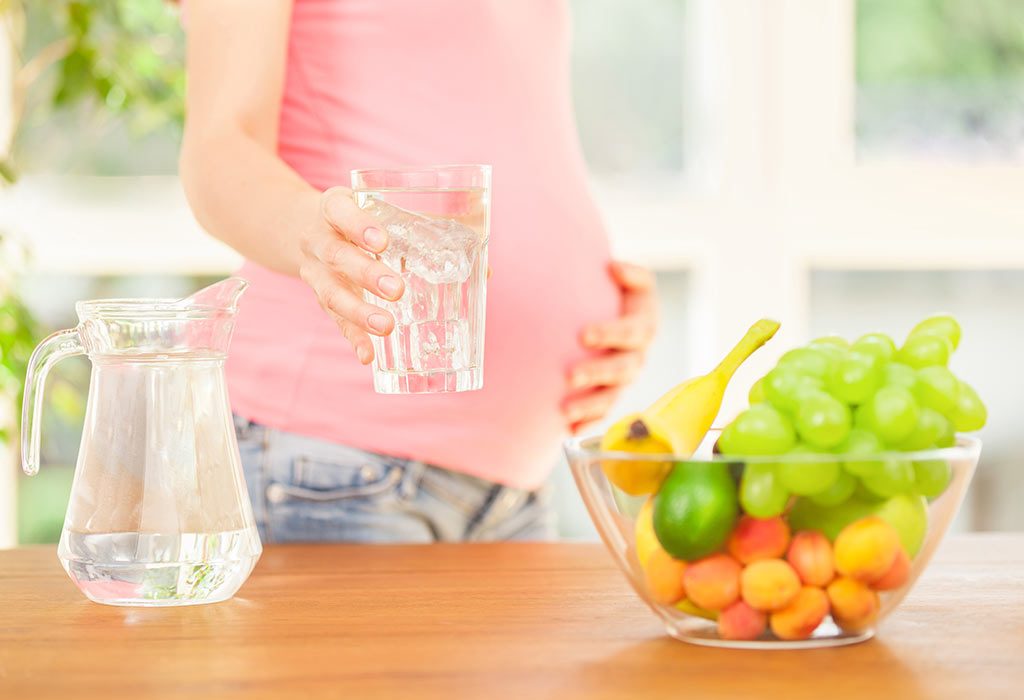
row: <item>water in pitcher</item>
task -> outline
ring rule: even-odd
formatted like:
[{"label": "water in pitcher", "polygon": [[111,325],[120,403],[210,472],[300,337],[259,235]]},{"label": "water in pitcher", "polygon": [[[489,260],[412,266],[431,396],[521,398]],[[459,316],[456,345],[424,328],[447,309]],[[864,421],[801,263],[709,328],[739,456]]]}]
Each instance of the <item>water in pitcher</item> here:
[{"label": "water in pitcher", "polygon": [[463,188],[358,190],[356,194],[358,205],[379,219],[389,236],[389,246],[379,258],[403,278],[407,289],[398,302],[387,302],[367,293],[366,300],[390,310],[396,319],[395,330],[386,338],[373,337],[376,356],[375,389],[385,393],[416,393],[480,389],[482,377],[489,192],[484,188]]},{"label": "water in pitcher", "polygon": [[58,555],[69,576],[88,597],[110,604],[175,605],[223,600],[231,596],[251,572],[260,554],[259,537],[251,522],[251,512],[234,443],[222,368],[224,354],[190,352],[185,358],[172,352],[163,354],[119,355],[115,361],[95,358],[83,439]]}]

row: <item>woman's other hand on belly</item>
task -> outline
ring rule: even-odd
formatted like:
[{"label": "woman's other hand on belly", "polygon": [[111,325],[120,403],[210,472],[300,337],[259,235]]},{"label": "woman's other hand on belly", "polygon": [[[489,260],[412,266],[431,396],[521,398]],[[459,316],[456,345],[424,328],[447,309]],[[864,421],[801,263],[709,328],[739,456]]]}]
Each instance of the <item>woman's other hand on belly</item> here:
[{"label": "woman's other hand on belly", "polygon": [[658,323],[658,314],[654,274],[646,268],[614,261],[609,267],[609,273],[622,292],[622,313],[618,318],[589,325],[580,333],[582,347],[602,354],[582,360],[570,368],[568,383],[569,393],[563,403],[563,414],[571,431],[577,432],[587,424],[599,421],[607,415],[623,387],[634,380],[643,366],[647,350],[654,338]]}]

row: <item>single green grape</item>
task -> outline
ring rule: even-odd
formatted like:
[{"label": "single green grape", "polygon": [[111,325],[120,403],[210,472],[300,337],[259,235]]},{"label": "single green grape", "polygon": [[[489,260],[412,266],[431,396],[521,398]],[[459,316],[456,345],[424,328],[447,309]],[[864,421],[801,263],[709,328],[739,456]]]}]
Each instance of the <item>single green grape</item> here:
[{"label": "single green grape", "polygon": [[857,485],[857,480],[849,474],[844,471],[840,471],[835,482],[828,489],[809,497],[812,502],[820,506],[827,507],[832,507],[837,506],[847,501],[854,492]]},{"label": "single green grape", "polygon": [[957,405],[951,417],[955,430],[961,432],[969,432],[979,430],[987,423],[987,408],[973,388],[965,382],[961,381],[959,387]]},{"label": "single green grape", "polygon": [[961,337],[961,328],[957,320],[950,315],[942,314],[929,317],[917,324],[910,332],[909,336],[918,335],[937,335],[946,338],[949,342],[953,351],[957,350]]},{"label": "single green grape", "polygon": [[760,403],[752,406],[742,413],[723,430],[718,442],[719,448],[722,454],[744,456],[784,454],[796,444],[795,430],[788,418],[769,404]]},{"label": "single green grape", "polygon": [[896,346],[891,337],[883,333],[875,333],[865,334],[854,342],[851,348],[851,350],[871,355],[877,358],[880,363],[886,363],[892,361],[896,354],[897,350]]},{"label": "single green grape", "polygon": [[908,337],[903,346],[899,351],[897,357],[899,361],[917,369],[929,366],[945,366],[948,362],[952,349],[951,341],[943,336],[928,334],[919,334]]},{"label": "single green grape", "polygon": [[[847,456],[843,463],[843,469],[853,475],[859,477],[869,476],[881,470],[881,461],[872,456],[884,451],[885,447],[880,439],[874,433],[859,427],[854,427],[850,432],[846,440],[836,448],[835,452]],[[865,459],[856,459],[861,455]]]},{"label": "single green grape", "polygon": [[843,402],[823,392],[803,397],[797,409],[795,423],[796,430],[802,440],[814,447],[827,450],[841,443],[848,435],[852,426],[852,418],[850,410]]},{"label": "single green grape", "polygon": [[951,470],[947,460],[937,459],[935,460],[920,460],[913,463],[915,478],[914,490],[929,499],[935,499],[944,492],[951,479]]},{"label": "single green grape", "polygon": [[952,416],[956,408],[959,395],[959,380],[948,368],[940,366],[927,366],[917,371],[917,381],[912,390],[920,405],[931,408],[948,417]]},{"label": "single green grape", "polygon": [[891,362],[883,367],[882,374],[882,383],[886,386],[898,386],[913,391],[918,381],[917,372],[911,366],[898,362]]},{"label": "single green grape", "polygon": [[766,402],[767,398],[765,392],[765,379],[763,377],[753,384],[748,394],[748,401],[750,405]]},{"label": "single green grape", "polygon": [[757,518],[770,518],[781,514],[784,510],[790,495],[782,485],[776,473],[777,465],[769,464],[746,464],[740,486],[739,501],[745,512]]},{"label": "single green grape", "polygon": [[914,487],[915,479],[915,474],[912,463],[906,460],[890,459],[882,462],[882,467],[877,473],[862,478],[861,482],[867,490],[882,498],[889,498],[909,491]]},{"label": "single green grape", "polygon": [[829,393],[847,404],[858,405],[866,401],[875,393],[882,381],[882,374],[878,366],[879,362],[874,355],[866,354],[855,350],[834,365],[828,377],[826,384]]},{"label": "single green grape", "polygon": [[905,388],[893,386],[885,386],[878,390],[874,396],[860,408],[866,411],[863,418],[868,428],[889,445],[897,445],[909,437],[917,425],[920,410],[911,392]]},{"label": "single green grape", "polygon": [[956,430],[952,420],[947,418],[942,426],[943,430],[935,441],[934,445],[938,448],[946,448],[954,446],[956,442]]},{"label": "single green grape", "polygon": [[813,340],[807,345],[812,347],[817,346],[833,346],[842,349],[849,349],[850,345],[846,339],[838,335],[830,334]]},{"label": "single green grape", "polygon": [[918,420],[914,429],[908,437],[898,445],[899,450],[910,451],[930,449],[946,436],[952,434],[951,422],[939,412],[931,408],[921,407],[919,413]]},{"label": "single green grape", "polygon": [[785,353],[778,361],[778,366],[784,366],[793,367],[801,373],[822,380],[827,376],[832,363],[827,351],[823,352],[811,347],[805,347],[791,350]]},{"label": "single green grape", "polygon": [[788,413],[794,412],[803,398],[807,394],[822,390],[822,382],[818,379],[804,374],[794,367],[782,365],[773,369],[764,378],[764,393],[769,402],[777,408]]},{"label": "single green grape", "polygon": [[[840,474],[840,465],[839,461],[811,461],[805,458],[779,462],[778,477],[783,487],[794,494],[805,496],[821,493],[833,485]],[[803,457],[817,453],[814,449],[805,445],[796,445],[786,456]]]}]

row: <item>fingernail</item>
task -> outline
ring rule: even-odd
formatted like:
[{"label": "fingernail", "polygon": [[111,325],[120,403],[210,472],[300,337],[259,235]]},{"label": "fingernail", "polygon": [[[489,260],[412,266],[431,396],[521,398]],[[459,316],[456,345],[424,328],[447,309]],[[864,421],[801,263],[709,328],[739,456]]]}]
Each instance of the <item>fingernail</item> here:
[{"label": "fingernail", "polygon": [[364,232],[364,240],[365,244],[374,250],[382,250],[386,245],[387,239],[384,233],[379,229],[371,227],[366,229]]},{"label": "fingernail", "polygon": [[594,345],[598,343],[599,339],[599,333],[592,330],[587,330],[584,335],[584,343],[588,345]]},{"label": "fingernail", "polygon": [[363,365],[368,364],[372,360],[371,355],[370,348],[360,345],[357,350],[357,356],[359,360]]},{"label": "fingernail", "polygon": [[389,326],[389,320],[384,314],[374,313],[368,316],[367,322],[370,327],[377,331],[382,333],[387,331]]},{"label": "fingernail", "polygon": [[378,285],[382,292],[389,297],[394,297],[398,295],[400,288],[400,284],[397,278],[385,275],[379,278]]},{"label": "fingernail", "polygon": [[573,374],[571,381],[573,387],[578,388],[586,384],[588,378],[586,374],[581,372],[578,372]]}]

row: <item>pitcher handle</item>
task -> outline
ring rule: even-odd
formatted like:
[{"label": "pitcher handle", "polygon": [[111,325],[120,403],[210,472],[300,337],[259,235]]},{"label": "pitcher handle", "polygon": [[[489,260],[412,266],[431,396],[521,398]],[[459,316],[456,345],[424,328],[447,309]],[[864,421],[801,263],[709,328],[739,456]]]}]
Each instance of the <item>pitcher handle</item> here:
[{"label": "pitcher handle", "polygon": [[40,464],[40,438],[43,392],[46,378],[53,365],[61,359],[85,353],[77,328],[54,333],[41,342],[35,349],[30,358],[26,375],[22,414],[21,439],[22,469],[26,474],[33,475],[38,472]]}]

